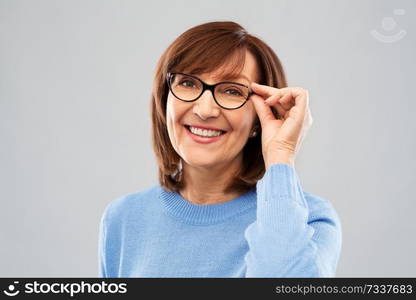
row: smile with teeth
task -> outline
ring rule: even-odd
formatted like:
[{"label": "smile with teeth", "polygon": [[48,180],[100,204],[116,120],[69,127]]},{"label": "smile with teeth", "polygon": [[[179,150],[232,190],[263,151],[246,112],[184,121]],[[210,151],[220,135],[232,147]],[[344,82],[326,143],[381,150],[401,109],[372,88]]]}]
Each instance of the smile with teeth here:
[{"label": "smile with teeth", "polygon": [[206,137],[216,137],[225,133],[224,131],[210,130],[198,128],[190,126],[186,126],[190,132],[191,131],[194,134],[199,136]]}]

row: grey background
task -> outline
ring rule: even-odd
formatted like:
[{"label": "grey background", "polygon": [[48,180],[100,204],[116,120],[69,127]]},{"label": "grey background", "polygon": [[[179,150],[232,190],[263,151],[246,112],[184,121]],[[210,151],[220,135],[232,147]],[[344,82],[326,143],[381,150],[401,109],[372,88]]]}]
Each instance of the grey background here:
[{"label": "grey background", "polygon": [[[116,197],[146,188],[156,183],[157,171],[150,140],[149,101],[153,71],[162,52],[180,33],[193,26],[207,21],[230,20],[238,22],[250,32],[264,39],[276,52],[283,62],[291,85],[309,89],[314,120],[297,159],[296,168],[305,191],[330,199],[341,217],[343,228],[343,245],[337,276],[416,276],[415,199],[413,192],[416,166],[414,76],[416,44],[416,5],[414,1],[157,1],[25,1],[0,0],[0,7],[0,231],[0,276],[77,276],[96,277],[98,271],[97,244],[99,220],[105,206]],[[407,35],[396,43],[383,43],[373,37],[369,31],[374,29],[391,36],[399,30],[383,31],[381,24],[383,17],[393,17]],[[404,9],[405,15],[393,15],[393,9]]]}]

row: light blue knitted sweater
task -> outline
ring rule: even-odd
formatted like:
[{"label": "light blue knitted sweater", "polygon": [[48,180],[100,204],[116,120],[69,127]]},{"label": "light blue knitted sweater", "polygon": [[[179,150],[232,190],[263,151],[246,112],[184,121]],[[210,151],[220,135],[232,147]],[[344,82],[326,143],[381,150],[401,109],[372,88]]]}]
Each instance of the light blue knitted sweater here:
[{"label": "light blue knitted sweater", "polygon": [[268,169],[263,177],[252,190],[227,202],[209,205],[198,205],[185,200],[179,193],[166,191],[158,184],[148,189],[120,197],[109,203],[103,212],[99,229],[99,277],[334,277],[341,250],[342,236],[340,220],[333,206],[329,201],[303,191],[294,167],[286,164],[274,164]]}]

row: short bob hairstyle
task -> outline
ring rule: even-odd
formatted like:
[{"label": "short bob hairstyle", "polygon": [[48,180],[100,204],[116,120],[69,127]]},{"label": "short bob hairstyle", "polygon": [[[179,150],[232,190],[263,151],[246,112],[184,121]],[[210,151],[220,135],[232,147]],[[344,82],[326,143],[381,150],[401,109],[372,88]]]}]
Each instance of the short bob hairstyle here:
[{"label": "short bob hairstyle", "polygon": [[[214,71],[223,66],[227,66],[225,76],[239,75],[244,66],[246,50],[250,51],[256,59],[259,73],[258,83],[280,88],[287,86],[286,79],[283,68],[277,56],[271,48],[260,39],[250,34],[239,24],[229,21],[218,21],[205,23],[189,29],[176,38],[164,52],[160,58],[155,69],[150,107],[152,120],[152,143],[159,168],[159,181],[161,186],[170,191],[180,191],[185,185],[182,174],[182,163],[181,158],[172,145],[168,134],[166,122],[166,109],[167,97],[169,92],[166,79],[168,71],[185,72],[195,74],[201,74]],[[225,189],[223,193],[240,192],[245,192],[255,187],[258,180],[262,178],[265,172],[265,167],[262,154],[261,137],[261,127],[257,116],[255,122],[258,134],[253,138],[249,138],[243,149],[243,165],[234,178]],[[273,109],[274,115],[279,118],[277,111]]]}]

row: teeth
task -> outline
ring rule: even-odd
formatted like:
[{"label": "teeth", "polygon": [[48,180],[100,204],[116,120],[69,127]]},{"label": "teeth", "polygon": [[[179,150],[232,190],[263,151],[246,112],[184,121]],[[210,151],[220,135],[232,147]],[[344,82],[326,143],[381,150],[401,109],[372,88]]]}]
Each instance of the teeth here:
[{"label": "teeth", "polygon": [[191,132],[197,135],[209,137],[213,137],[221,135],[223,133],[220,131],[212,130],[208,130],[199,128],[191,127],[191,126],[189,127]]}]

